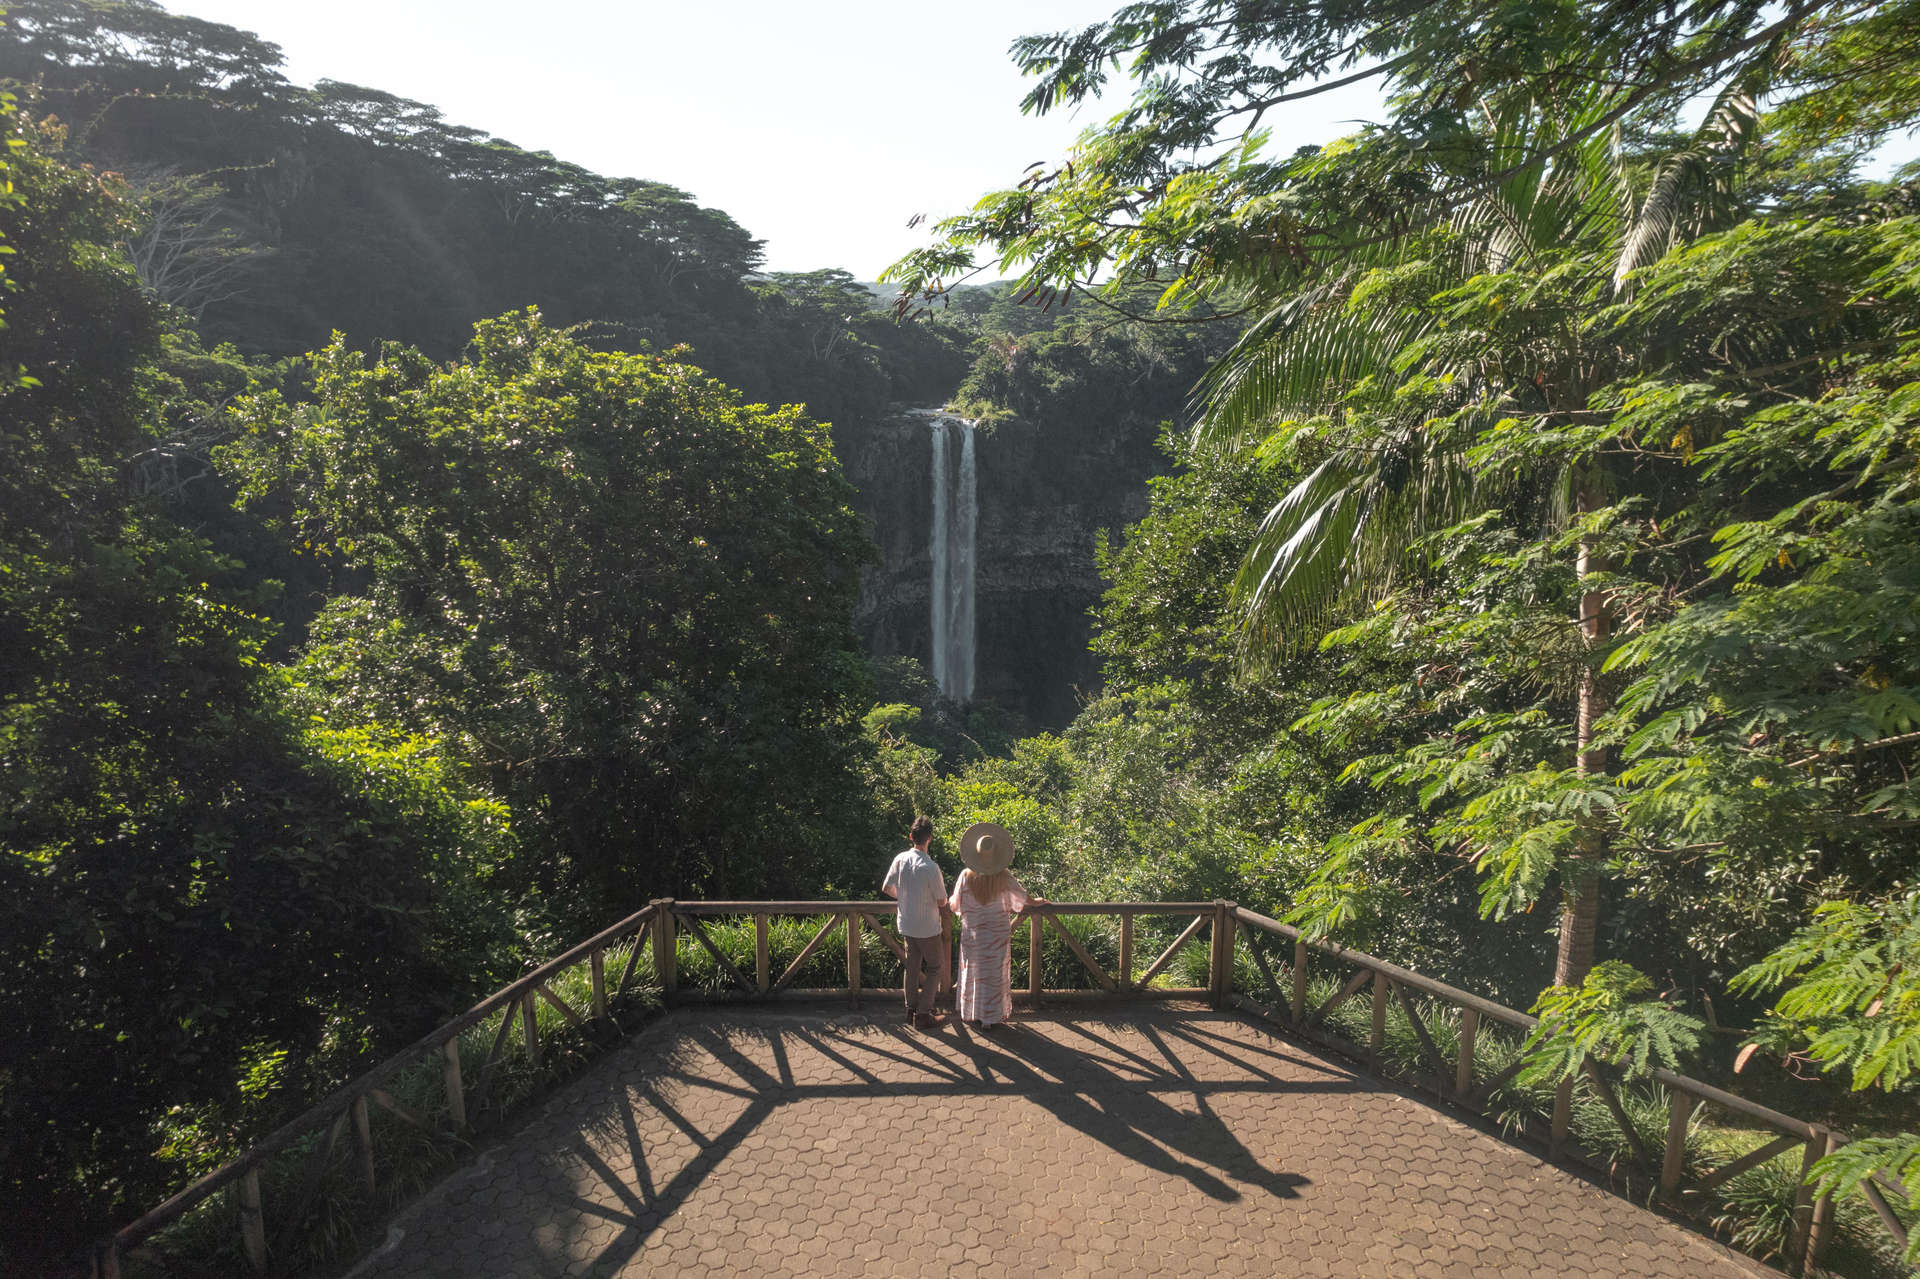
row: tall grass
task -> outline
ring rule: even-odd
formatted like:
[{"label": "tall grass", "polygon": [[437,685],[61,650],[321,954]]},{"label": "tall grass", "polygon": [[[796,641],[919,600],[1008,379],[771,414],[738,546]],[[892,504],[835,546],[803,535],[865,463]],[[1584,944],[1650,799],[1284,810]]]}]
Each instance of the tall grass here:
[{"label": "tall grass", "polygon": [[[739,990],[727,973],[683,926],[676,938],[676,969],[680,986],[710,995]],[[770,983],[778,982],[792,962],[830,917],[777,916],[769,918]],[[700,919],[705,934],[749,982],[756,977],[756,929],[750,917]],[[840,923],[809,959],[789,986],[798,989],[842,989],[847,981],[844,925]],[[863,919],[860,961],[863,986],[899,985],[902,965]]]}]

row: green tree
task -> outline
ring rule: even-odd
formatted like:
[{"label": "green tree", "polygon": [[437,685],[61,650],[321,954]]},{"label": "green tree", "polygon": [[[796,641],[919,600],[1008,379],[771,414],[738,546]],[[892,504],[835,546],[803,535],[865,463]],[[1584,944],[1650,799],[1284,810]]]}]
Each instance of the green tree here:
[{"label": "green tree", "polygon": [[[1700,226],[1705,197],[1730,185],[1730,167],[1752,135],[1756,111],[1746,82],[1724,93],[1688,150],[1656,160],[1638,191],[1631,157],[1594,143],[1566,153],[1563,142],[1593,135],[1590,117],[1607,103],[1536,104],[1488,139],[1481,171],[1509,170],[1513,176],[1460,208],[1450,229],[1354,254],[1345,270],[1280,301],[1209,375],[1209,402],[1197,435],[1214,446],[1262,448],[1325,458],[1270,511],[1238,577],[1247,612],[1244,653],[1256,667],[1313,638],[1339,603],[1379,597],[1390,588],[1411,547],[1443,527],[1495,505],[1543,507],[1559,525],[1577,525],[1635,482],[1598,450],[1530,457],[1531,467],[1503,466],[1493,451],[1472,446],[1488,423],[1513,413],[1552,430],[1574,424],[1618,365],[1617,352],[1593,343],[1587,330],[1594,313],[1627,288],[1633,272],[1673,245],[1683,225]],[[1574,772],[1590,786],[1605,787],[1611,754],[1597,731],[1612,694],[1598,672],[1616,626],[1612,597],[1596,585],[1609,566],[1593,538],[1577,537],[1566,546],[1583,587],[1571,604],[1587,659],[1571,669]],[[1589,798],[1571,826],[1571,854],[1560,863],[1563,902],[1555,985],[1577,985],[1593,965],[1608,839]],[[1484,312],[1471,305],[1475,283],[1495,276],[1507,282]],[[1558,153],[1556,163],[1523,165],[1526,155]]]},{"label": "green tree", "polygon": [[[1290,456],[1307,476],[1271,513],[1241,574],[1253,664],[1320,637],[1332,604],[1385,596],[1416,545],[1445,578],[1474,580],[1504,622],[1472,621],[1466,601],[1430,610],[1433,580],[1406,584],[1395,612],[1450,618],[1425,638],[1481,651],[1497,638],[1533,660],[1482,684],[1489,696],[1459,720],[1511,767],[1543,784],[1497,839],[1486,822],[1447,827],[1488,873],[1489,910],[1521,910],[1557,877],[1565,899],[1558,981],[1574,984],[1592,962],[1600,875],[1610,866],[1615,792],[1603,729],[1610,687],[1599,671],[1616,642],[1621,595],[1610,588],[1619,511],[1674,484],[1645,442],[1608,442],[1616,422],[1602,388],[1670,352],[1608,331],[1639,270],[1689,235],[1740,215],[1726,179],[1754,131],[1760,94],[1805,145],[1854,147],[1847,129],[1813,127],[1835,89],[1840,50],[1874,51],[1847,92],[1867,134],[1911,113],[1912,40],[1897,29],[1907,6],[1659,9],[1566,5],[1544,12],[1399,5],[1253,7],[1201,1],[1131,8],[1078,34],[1022,40],[1015,55],[1039,81],[1026,104],[1037,111],[1080,100],[1120,67],[1138,84],[1130,110],[1084,135],[1071,160],[942,223],[944,241],[893,269],[907,288],[934,294],[984,246],[1042,296],[1108,274],[1110,295],[1159,279],[1168,301],[1197,294],[1262,316],[1212,376],[1203,439]],[[1327,77],[1348,71],[1391,87],[1391,120],[1335,145],[1268,160],[1256,124]],[[1690,144],[1671,136],[1681,103],[1706,92],[1719,100]],[[1515,522],[1542,520],[1567,530],[1551,549],[1573,561],[1562,574]],[[1481,541],[1424,542],[1471,514]],[[1399,824],[1356,832],[1377,852],[1407,835]],[[1442,775],[1423,774],[1428,803],[1459,794]],[[1528,679],[1562,696],[1560,706],[1527,691]]]},{"label": "green tree", "polygon": [[[1492,476],[1588,472],[1605,478],[1604,498],[1556,532],[1546,494],[1526,501],[1526,490],[1427,539],[1434,568],[1399,591],[1391,607],[1337,637],[1411,624],[1400,640],[1428,664],[1384,706],[1375,695],[1323,705],[1313,725],[1348,732],[1381,716],[1445,706],[1448,728],[1417,748],[1356,759],[1353,772],[1419,795],[1431,822],[1380,821],[1334,844],[1335,872],[1415,838],[1458,849],[1478,862],[1490,913],[1526,910],[1597,832],[1610,850],[1604,872],[1627,889],[1629,907],[1663,913],[1708,962],[1748,963],[1763,938],[1781,936],[1822,878],[1879,891],[1900,859],[1886,827],[1904,791],[1876,793],[1904,767],[1898,756],[1846,754],[1903,732],[1907,672],[1900,644],[1874,628],[1912,607],[1898,551],[1872,549],[1873,568],[1836,551],[1883,519],[1902,520],[1909,500],[1876,455],[1834,428],[1830,413],[1856,404],[1862,432],[1900,431],[1905,376],[1899,363],[1855,365],[1851,352],[1904,341],[1913,319],[1885,262],[1905,258],[1905,222],[1859,228],[1745,224],[1678,252],[1641,274],[1629,300],[1556,296],[1552,273],[1484,275],[1436,298],[1447,324],[1430,345],[1481,353],[1493,402],[1452,403],[1437,383],[1401,400],[1435,431],[1461,430],[1461,452]],[[1540,331],[1559,332],[1569,306],[1582,313],[1583,342],[1622,360],[1575,408],[1530,400]],[[1569,621],[1583,597],[1598,593],[1619,625],[1613,644],[1597,652]],[[1588,678],[1615,681],[1619,705],[1588,719],[1566,714],[1569,697]],[[1817,555],[1784,536],[1818,508],[1840,541]],[[1621,768],[1605,776],[1579,766],[1590,742],[1620,751]],[[1607,565],[1602,573],[1563,558],[1583,544]],[[1854,496],[1870,505],[1857,524],[1840,516]],[[1803,326],[1776,324],[1782,308],[1818,319]],[[1878,688],[1836,678],[1844,670],[1887,682]],[[1824,495],[1838,474],[1846,500]]]},{"label": "green tree", "polygon": [[[10,202],[0,209],[0,230],[11,250],[0,366],[25,371],[0,390],[0,779],[0,1013],[13,1028],[0,1046],[0,1265],[32,1271],[132,1205],[146,1202],[240,1132],[256,1129],[373,1050],[422,1027],[484,982],[502,952],[500,930],[476,921],[467,885],[490,866],[504,837],[495,811],[475,805],[458,772],[418,744],[377,728],[354,736],[319,729],[262,657],[271,630],[257,615],[259,592],[234,589],[235,566],[131,489],[135,458],[159,442],[163,316],[113,249],[128,217],[96,176],[65,168],[31,144],[12,150]],[[275,1088],[263,1105],[247,1106],[240,1082],[264,1062]],[[162,1149],[165,1121],[187,1133],[178,1147]]]},{"label": "green tree", "polygon": [[46,80],[68,87],[88,86],[103,72],[123,86],[119,91],[146,94],[222,94],[251,105],[269,99],[287,87],[279,69],[283,59],[277,46],[229,26],[167,11],[153,0],[16,0],[9,5],[0,74],[18,81]]},{"label": "green tree", "polygon": [[872,552],[822,428],[795,410],[753,406],[676,358],[598,353],[528,312],[478,325],[467,360],[442,368],[397,345],[370,361],[338,340],[314,358],[314,403],[297,406],[269,394],[237,408],[244,439],[225,456],[251,500],[285,495],[292,538],[354,566],[367,588],[328,604],[300,668],[336,723],[391,722],[447,743],[509,803],[531,856],[520,881],[543,890],[592,889],[595,915],[657,893],[777,896],[839,882],[867,846],[870,818],[860,794],[864,673],[849,621],[860,568]]}]

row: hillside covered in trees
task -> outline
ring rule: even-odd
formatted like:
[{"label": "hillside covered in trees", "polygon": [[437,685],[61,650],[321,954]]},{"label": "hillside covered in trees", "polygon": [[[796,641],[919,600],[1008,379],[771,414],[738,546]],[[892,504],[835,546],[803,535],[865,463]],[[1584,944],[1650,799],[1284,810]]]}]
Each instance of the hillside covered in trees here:
[{"label": "hillside covered in trees", "polygon": [[[1635,1074],[1673,1065],[1856,1135],[1817,1174],[1843,1191],[1883,1167],[1902,1223],[1920,1210],[1920,883],[1920,206],[1909,140],[1920,104],[1920,5],[1337,4],[1175,0],[1014,46],[1044,112],[1132,76],[1135,100],[1067,157],[939,224],[936,241],[889,272],[899,316],[844,270],[768,274],[752,233],[661,182],[609,178],[449,123],[432,107],[350,84],[290,84],[271,44],[137,0],[20,0],[0,28],[8,139],[0,392],[0,1269],[44,1271],[510,975],[653,896],[866,898],[912,814],[1009,828],[1028,884],[1056,899],[1230,898],[1543,1017],[1517,1088],[1547,1091],[1589,1051]],[[1061,732],[939,698],[916,663],[863,654],[852,620],[875,545],[835,447],[900,403],[943,403],[1054,458],[1049,432],[1161,437],[1140,521],[1101,542],[1090,684]],[[1332,145],[1270,154],[1259,123],[1346,76],[1382,82],[1385,116]],[[1759,1256],[1784,1246],[1799,1165],[1732,1180],[1719,1227]],[[1856,1196],[1829,1262],[1861,1277],[1911,1270]],[[1018,281],[961,285],[980,266]]]},{"label": "hillside covered in trees", "polygon": [[701,366],[757,401],[805,402],[821,420],[838,422],[876,413],[892,402],[940,402],[966,369],[964,338],[943,327],[888,325],[846,271],[764,275],[759,241],[727,215],[662,182],[604,176],[445,120],[436,108],[373,88],[328,81],[309,88],[284,79],[280,50],[248,33],[139,2],[31,0],[11,6],[0,44],[0,77],[22,86],[30,116],[55,120],[64,156],[114,174],[144,213],[124,247],[144,286],[192,319],[209,345],[230,342],[246,355],[295,356],[323,346],[335,330],[357,345],[398,339],[442,360],[464,348],[476,318],[534,305],[557,327],[588,323],[601,344],[626,349],[691,345]]}]

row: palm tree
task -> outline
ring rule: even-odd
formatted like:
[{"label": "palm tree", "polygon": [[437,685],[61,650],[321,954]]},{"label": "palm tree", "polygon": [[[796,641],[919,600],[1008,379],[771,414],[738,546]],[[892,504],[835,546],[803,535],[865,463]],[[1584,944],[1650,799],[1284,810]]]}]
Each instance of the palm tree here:
[{"label": "palm tree", "polygon": [[[1447,378],[1463,407],[1499,392],[1494,380],[1445,333],[1445,316],[1424,301],[1482,272],[1522,271],[1575,249],[1595,279],[1594,295],[1621,297],[1633,288],[1633,273],[1712,224],[1723,207],[1734,165],[1755,133],[1757,87],[1751,75],[1725,90],[1687,147],[1659,161],[1639,191],[1618,137],[1589,127],[1610,105],[1607,97],[1488,115],[1480,172],[1492,175],[1468,202],[1431,221],[1421,242],[1399,241],[1357,249],[1334,271],[1272,305],[1202,383],[1194,445],[1199,448],[1290,450],[1306,445],[1325,455],[1266,515],[1235,583],[1243,610],[1242,667],[1255,674],[1321,633],[1334,613],[1387,591],[1420,537],[1494,504],[1503,485],[1545,484],[1563,518],[1588,514],[1608,504],[1608,479],[1596,462],[1538,478],[1491,475],[1471,465],[1467,440],[1395,408],[1395,393],[1415,379]],[[1578,984],[1593,964],[1607,834],[1597,819],[1582,822],[1571,864],[1562,868],[1563,900],[1555,983]],[[1575,698],[1577,772],[1604,775],[1610,764],[1593,731],[1608,702],[1595,660],[1614,627],[1606,594],[1587,589],[1574,620],[1589,658],[1579,665]],[[1582,349],[1586,316],[1569,312],[1530,393],[1547,409],[1586,406],[1606,363]],[[1582,582],[1606,569],[1592,543],[1579,542],[1576,567]],[[1393,287],[1394,274],[1409,272],[1418,288]],[[1343,431],[1364,418],[1373,429]]]}]

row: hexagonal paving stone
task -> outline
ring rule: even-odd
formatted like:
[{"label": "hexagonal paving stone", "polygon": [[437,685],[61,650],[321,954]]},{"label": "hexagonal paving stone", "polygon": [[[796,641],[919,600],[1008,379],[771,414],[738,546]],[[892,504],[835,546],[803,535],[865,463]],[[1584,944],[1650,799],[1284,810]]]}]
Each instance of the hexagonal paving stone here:
[{"label": "hexagonal paving stone", "polygon": [[672,1012],[567,1086],[487,1157],[452,1177],[402,1216],[389,1244],[353,1272],[361,1279],[770,1274],[1085,1275],[1556,1276],[1740,1279],[1775,1273],[1332,1059],[1274,1037],[1241,1018],[1184,1005],[1121,1008],[1078,1017],[1030,1015],[991,1039],[948,1023],[933,1035],[909,1031],[892,1015],[847,1016],[781,1009]]}]

